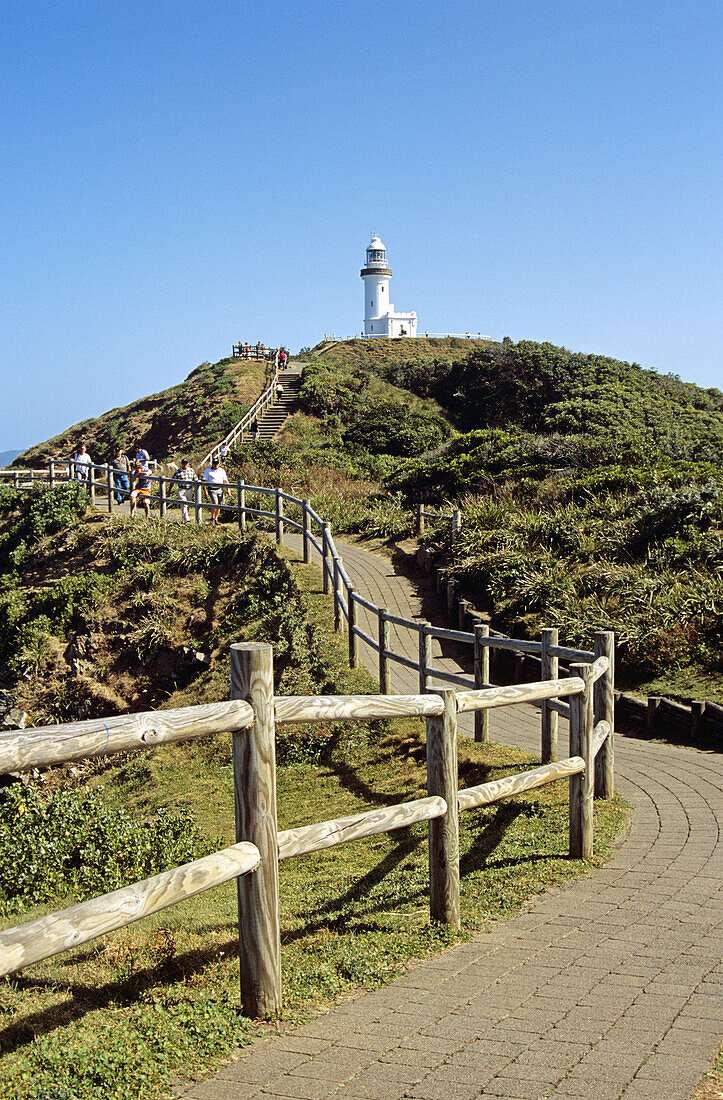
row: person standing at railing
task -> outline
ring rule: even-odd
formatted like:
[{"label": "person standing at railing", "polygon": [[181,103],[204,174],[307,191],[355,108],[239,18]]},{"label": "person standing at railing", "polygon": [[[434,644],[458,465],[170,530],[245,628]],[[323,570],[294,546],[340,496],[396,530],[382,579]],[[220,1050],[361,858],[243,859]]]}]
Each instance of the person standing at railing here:
[{"label": "person standing at railing", "polygon": [[129,492],[129,488],[130,461],[126,455],[119,446],[115,452],[112,460],[114,493],[116,505],[120,505],[122,501],[128,498]]},{"label": "person standing at railing", "polygon": [[142,461],[136,461],[131,479],[130,508],[130,514],[132,518],[135,513],[137,501],[142,500],[146,518],[150,518],[151,476],[147,467],[144,467]]},{"label": "person standing at railing", "polygon": [[69,471],[73,478],[88,485],[90,478],[90,468],[92,464],[92,460],[90,456],[87,452],[86,443],[81,443],[78,450],[71,460]]},{"label": "person standing at railing", "polygon": [[229,456],[230,452],[230,446],[226,443],[222,443],[220,447],[220,456],[221,460],[225,459]]},{"label": "person standing at railing", "polygon": [[224,491],[223,486],[230,483],[225,469],[221,467],[219,458],[214,458],[208,468],[204,471],[203,478],[205,495],[212,505],[210,522],[214,525],[218,525],[221,506],[224,504]]},{"label": "person standing at railing", "polygon": [[190,522],[189,510],[189,503],[193,503],[195,498],[195,484],[198,480],[197,474],[192,467],[187,458],[182,458],[180,467],[174,474],[172,480],[177,481],[177,493],[178,499],[181,504],[182,519],[187,522]]},{"label": "person standing at railing", "polygon": [[284,347],[281,347],[279,354],[279,366],[280,370],[284,370],[286,367],[288,358],[287,353]]},{"label": "person standing at railing", "polygon": [[139,441],[134,458],[134,463],[140,462],[144,469],[148,472],[149,468],[150,457],[148,451],[144,449]]}]

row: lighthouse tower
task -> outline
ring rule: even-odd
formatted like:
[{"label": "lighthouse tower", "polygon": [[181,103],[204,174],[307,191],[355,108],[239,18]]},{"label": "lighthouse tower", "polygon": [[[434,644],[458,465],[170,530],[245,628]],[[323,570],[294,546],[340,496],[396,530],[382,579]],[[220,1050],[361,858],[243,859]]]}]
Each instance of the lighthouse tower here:
[{"label": "lighthouse tower", "polygon": [[360,273],[364,283],[365,310],[364,315],[364,335],[375,337],[417,337],[417,312],[405,313],[395,313],[393,304],[389,300],[389,286],[392,272],[387,262],[385,245],[375,234],[366,250],[366,262]]}]

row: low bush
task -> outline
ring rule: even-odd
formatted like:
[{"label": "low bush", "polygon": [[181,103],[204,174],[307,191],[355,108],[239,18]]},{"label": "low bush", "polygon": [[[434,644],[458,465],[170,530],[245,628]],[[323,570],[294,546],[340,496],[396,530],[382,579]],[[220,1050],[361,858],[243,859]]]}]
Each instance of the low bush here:
[{"label": "low bush", "polygon": [[122,808],[112,808],[104,801],[102,788],[81,790],[56,790],[48,795],[33,787],[14,784],[0,792],[0,914],[6,916],[34,904],[70,894],[78,900],[115,889],[200,857],[214,849],[214,845],[200,835],[189,812],[161,809],[151,820],[139,821]]}]

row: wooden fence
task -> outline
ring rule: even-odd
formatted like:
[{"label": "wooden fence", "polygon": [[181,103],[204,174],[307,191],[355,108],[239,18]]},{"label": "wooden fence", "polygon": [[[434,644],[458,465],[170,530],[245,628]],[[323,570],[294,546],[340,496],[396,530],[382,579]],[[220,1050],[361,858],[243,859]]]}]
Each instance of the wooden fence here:
[{"label": "wooden fence", "polygon": [[232,345],[232,357],[235,358],[249,360],[263,360],[273,358],[277,349],[268,348],[264,345],[259,343],[252,345],[240,342]]},{"label": "wooden fence", "polygon": [[[0,735],[0,773],[45,766],[225,731],[232,732],[237,843],[199,860],[0,933],[0,977],[91,940],[229,880],[237,879],[241,995],[244,1012],[253,1018],[271,1015],[281,1008],[279,896],[279,861],[424,821],[429,821],[430,918],[457,927],[461,924],[458,814],[567,777],[569,781],[569,851],[572,858],[592,858],[594,835],[593,798],[596,761],[612,737],[608,695],[603,686],[611,665],[607,656],[571,666],[569,678],[503,688],[484,688],[462,692],[450,689],[409,696],[274,697],[272,647],[262,642],[231,646],[231,700],[224,703],[16,731]],[[427,797],[347,817],[278,831],[276,811],[275,726],[287,723],[382,719],[402,716],[425,717],[427,734]],[[568,758],[506,778],[459,790],[457,764],[457,713],[557,699],[569,699],[570,743]]]}]

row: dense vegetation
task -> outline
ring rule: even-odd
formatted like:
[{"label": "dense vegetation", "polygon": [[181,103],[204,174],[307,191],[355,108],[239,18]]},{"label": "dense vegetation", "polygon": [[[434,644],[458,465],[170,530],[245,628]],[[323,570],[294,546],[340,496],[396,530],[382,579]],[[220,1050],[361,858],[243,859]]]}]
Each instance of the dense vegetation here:
[{"label": "dense vegetation", "polygon": [[[359,340],[321,345],[306,356],[300,408],[275,441],[238,448],[227,465],[232,479],[281,484],[313,502],[336,530],[393,541],[412,535],[414,503],[424,498],[443,510],[463,504],[466,528],[451,561],[469,599],[489,613],[499,628],[537,633],[542,625],[558,625],[570,641],[585,644],[594,625],[618,631],[621,682],[647,690],[721,698],[721,531],[720,500],[723,460],[723,394],[606,357],[576,353],[549,344],[422,339],[413,341]],[[203,365],[184,383],[217,388],[216,439],[243,408],[230,399],[237,362]],[[174,450],[173,432],[154,437],[152,425],[146,440],[154,454]],[[13,650],[32,658],[40,621]],[[178,386],[165,401],[167,407],[186,401]],[[4,618],[13,633],[12,607]]]},{"label": "dense vegetation", "polygon": [[381,375],[421,396],[436,398],[462,430],[516,426],[543,436],[578,436],[590,444],[594,441],[610,453],[615,447],[635,443],[639,457],[664,455],[674,459],[720,462],[723,451],[723,393],[714,389],[705,390],[671,375],[663,375],[603,356],[574,353],[547,343],[507,341],[474,349],[466,358],[453,362],[441,359],[379,364],[376,368]]},{"label": "dense vegetation", "polygon": [[[570,643],[587,645],[594,628],[613,628],[618,635],[618,683],[684,697],[722,698],[723,530],[723,394],[611,359],[524,341],[440,349],[407,343],[359,341],[326,348],[305,375],[316,418],[294,418],[269,460],[274,475],[310,495],[335,529],[395,541],[413,534],[413,504],[424,499],[443,511],[462,504],[466,520],[462,536],[452,553],[444,527],[435,536],[469,599],[490,614],[498,628],[535,635],[543,625],[557,625]],[[441,408],[461,432],[444,441],[422,431],[417,454],[402,455],[397,444],[377,442],[374,415],[366,415],[370,435],[353,447],[343,425],[356,396],[375,392],[369,374],[422,401],[421,414],[434,424]],[[240,457],[239,472],[261,475],[248,454]],[[325,467],[313,467],[313,444]]]},{"label": "dense vegetation", "polygon": [[4,666],[3,689],[39,724],[162,706],[178,706],[227,698],[227,651],[230,641],[261,638],[273,642],[278,687],[290,693],[314,693],[324,687],[324,674],[304,625],[303,603],[287,567],[264,541],[241,535],[231,525],[217,532],[164,521],[136,523],[124,518],[86,512],[87,498],[76,482],[32,494],[7,488],[0,493],[0,657]]}]

